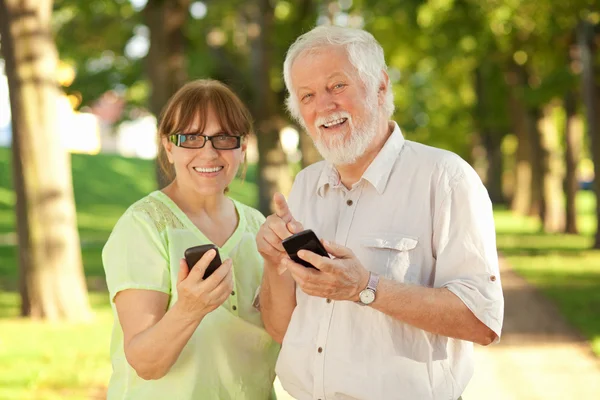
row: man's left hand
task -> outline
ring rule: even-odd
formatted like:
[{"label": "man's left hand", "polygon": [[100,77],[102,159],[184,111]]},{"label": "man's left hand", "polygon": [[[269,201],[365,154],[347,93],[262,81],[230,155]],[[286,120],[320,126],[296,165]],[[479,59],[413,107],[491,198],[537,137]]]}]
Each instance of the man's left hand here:
[{"label": "man's left hand", "polygon": [[283,262],[301,289],[308,295],[336,300],[359,301],[358,294],[368,285],[369,273],[350,249],[327,241],[322,241],[327,252],[336,258],[331,259],[306,250],[299,250],[298,256],[318,269],[307,268],[288,259]]}]

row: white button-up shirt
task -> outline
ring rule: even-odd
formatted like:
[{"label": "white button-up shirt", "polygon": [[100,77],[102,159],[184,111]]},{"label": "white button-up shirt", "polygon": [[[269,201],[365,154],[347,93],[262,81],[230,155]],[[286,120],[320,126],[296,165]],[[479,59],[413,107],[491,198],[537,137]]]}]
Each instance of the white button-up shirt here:
[{"label": "white button-up shirt", "polygon": [[[396,124],[394,131],[361,179],[349,190],[344,187],[335,168],[323,160],[298,173],[288,201],[294,217],[320,237],[350,247],[365,268],[395,281],[435,288],[445,287],[461,299],[473,314],[500,337],[503,318],[503,298],[500,281],[491,203],[487,191],[473,169],[458,156],[450,152],[405,140]],[[296,399],[370,399],[377,400],[400,399],[414,400],[439,399],[450,400],[459,398],[473,374],[473,343],[428,333],[371,308],[348,301],[332,301],[308,295],[297,288],[296,295],[297,304],[283,342],[276,370],[283,387]]]}]

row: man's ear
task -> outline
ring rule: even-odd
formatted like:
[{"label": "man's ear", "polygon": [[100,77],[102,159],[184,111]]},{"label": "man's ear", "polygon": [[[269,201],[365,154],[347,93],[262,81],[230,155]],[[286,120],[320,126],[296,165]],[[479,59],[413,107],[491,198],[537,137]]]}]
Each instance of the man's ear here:
[{"label": "man's ear", "polygon": [[165,153],[170,164],[174,164],[172,153],[172,147],[174,144],[170,141],[168,139],[165,135],[161,139],[161,143],[165,151]]},{"label": "man's ear", "polygon": [[386,93],[387,95],[388,90],[390,90],[390,83],[389,76],[385,70],[382,70],[382,74],[380,82],[378,88],[378,103],[379,105],[383,105],[385,101]]}]

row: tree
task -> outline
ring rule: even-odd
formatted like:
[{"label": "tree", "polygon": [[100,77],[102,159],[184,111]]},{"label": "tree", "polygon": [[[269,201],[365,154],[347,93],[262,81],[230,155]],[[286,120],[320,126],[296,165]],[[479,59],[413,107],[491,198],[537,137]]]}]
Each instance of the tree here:
[{"label": "tree", "polygon": [[2,52],[5,60],[9,86],[12,115],[13,143],[13,172],[17,203],[17,227],[19,250],[21,309],[22,315],[53,320],[86,320],[91,316],[83,273],[76,219],[69,158],[62,145],[57,130],[57,103],[61,92],[55,77],[58,58],[51,30],[52,0],[0,0],[0,33],[2,37]]},{"label": "tree", "polygon": [[563,105],[565,112],[565,124],[564,128],[565,144],[565,175],[564,188],[566,197],[565,208],[565,214],[566,218],[565,225],[565,233],[576,234],[578,233],[575,202],[578,188],[578,183],[576,173],[579,156],[581,149],[581,138],[580,131],[577,126],[575,97],[571,91],[565,94]]},{"label": "tree", "polygon": [[[149,100],[150,110],[158,119],[164,107],[169,99],[187,80],[185,44],[183,28],[188,17],[190,0],[149,0],[143,11],[144,19],[150,31],[150,47],[146,59],[147,75],[150,81],[151,93]],[[170,182],[163,174],[158,162],[156,168],[157,181],[160,189]],[[159,155],[163,150],[159,143]]]},{"label": "tree", "polygon": [[[582,66],[582,92],[586,110],[587,124],[587,129],[590,140],[591,153],[594,164],[594,190],[597,199],[600,199],[600,128],[597,113],[598,101],[597,96],[598,86],[595,80],[595,73],[594,56],[595,52],[594,37],[594,25],[585,19],[580,22],[578,32],[578,41],[580,49],[580,55]],[[596,220],[599,224],[595,236],[593,248],[600,248],[600,201],[596,201]]]}]

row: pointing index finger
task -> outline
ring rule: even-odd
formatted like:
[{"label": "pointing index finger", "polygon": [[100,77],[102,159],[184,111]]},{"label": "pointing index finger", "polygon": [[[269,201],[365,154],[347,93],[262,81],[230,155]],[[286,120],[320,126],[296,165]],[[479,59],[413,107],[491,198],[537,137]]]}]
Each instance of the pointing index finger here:
[{"label": "pointing index finger", "polygon": [[286,224],[292,221],[293,217],[286,201],[285,197],[280,193],[275,193],[273,200],[274,200],[274,207],[276,215],[282,219]]}]

